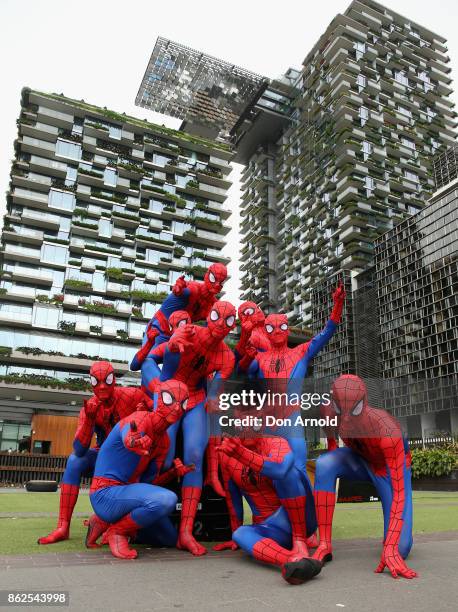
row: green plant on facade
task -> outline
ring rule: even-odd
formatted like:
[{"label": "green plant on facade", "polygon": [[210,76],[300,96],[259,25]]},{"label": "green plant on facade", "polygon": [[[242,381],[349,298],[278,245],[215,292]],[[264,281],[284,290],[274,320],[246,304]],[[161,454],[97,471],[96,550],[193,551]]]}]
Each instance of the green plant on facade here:
[{"label": "green plant on facade", "polygon": [[128,340],[129,337],[127,332],[126,331],[122,329],[118,329],[117,331],[117,335],[120,339],[124,340]]},{"label": "green plant on facade", "polygon": [[6,357],[10,357],[12,351],[12,347],[0,346],[0,356]]},{"label": "green plant on facade", "polygon": [[63,380],[44,375],[30,374],[23,373],[21,374],[9,374],[0,376],[0,382],[3,382],[7,384],[14,384],[38,386],[47,388],[62,389],[77,391],[89,391],[91,387],[88,381],[83,378],[67,378]]},{"label": "green plant on facade", "polygon": [[92,291],[92,284],[89,282],[76,279],[69,278],[64,281],[64,287],[69,288],[76,289],[84,291]]},{"label": "green plant on facade", "polygon": [[165,292],[152,292],[141,290],[133,290],[128,292],[123,292],[122,295],[127,296],[139,301],[160,303],[169,295]]},{"label": "green plant on facade", "polygon": [[76,324],[76,322],[73,322],[63,320],[58,323],[58,329],[63,332],[69,335],[74,335]]}]

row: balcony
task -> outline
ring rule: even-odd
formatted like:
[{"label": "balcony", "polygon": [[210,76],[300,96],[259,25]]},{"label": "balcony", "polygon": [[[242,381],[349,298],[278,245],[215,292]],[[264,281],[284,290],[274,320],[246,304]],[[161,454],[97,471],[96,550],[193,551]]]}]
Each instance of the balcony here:
[{"label": "balcony", "polygon": [[16,265],[12,272],[12,278],[16,280],[21,281],[32,283],[39,285],[51,286],[53,282],[53,277],[52,273],[42,270],[26,268]]},{"label": "balcony", "polygon": [[19,187],[15,187],[12,193],[13,202],[15,203],[27,205],[34,207],[44,208],[48,206],[48,195],[37,191],[33,191],[25,189]]},{"label": "balcony", "polygon": [[4,239],[7,239],[16,242],[20,242],[26,244],[41,244],[43,241],[43,237],[44,235],[42,231],[29,229],[22,226],[19,230],[12,230],[4,229],[3,234]]},{"label": "balcony", "polygon": [[10,287],[7,292],[7,293],[2,295],[2,300],[7,300],[23,302],[34,302],[36,294],[35,288],[15,286]]},{"label": "balcony", "polygon": [[4,247],[4,252],[5,256],[13,259],[16,261],[35,263],[35,264],[40,261],[41,254],[40,250],[23,247],[16,246],[12,244],[7,243]]},{"label": "balcony", "polygon": [[72,115],[48,108],[43,106],[39,106],[37,113],[37,117],[43,120],[47,123],[51,123],[60,127],[71,129],[73,126],[74,117]]},{"label": "balcony", "polygon": [[16,327],[28,327],[32,325],[32,312],[30,309],[30,314],[21,312],[21,313],[10,312],[0,311],[0,323]]}]

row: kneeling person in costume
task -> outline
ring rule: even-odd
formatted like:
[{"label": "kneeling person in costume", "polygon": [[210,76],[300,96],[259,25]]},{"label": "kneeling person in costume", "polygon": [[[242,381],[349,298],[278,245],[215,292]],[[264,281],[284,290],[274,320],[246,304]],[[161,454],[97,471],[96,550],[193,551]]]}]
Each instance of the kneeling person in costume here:
[{"label": "kneeling person in costume", "polygon": [[195,466],[183,466],[180,461],[178,473],[176,464],[170,471],[160,474],[169,446],[169,439],[166,432],[167,428],[181,418],[186,411],[189,395],[186,385],[175,380],[169,380],[158,385],[157,406],[155,412],[139,411],[119,422],[109,435],[98,456],[90,491],[90,500],[97,517],[95,524],[91,526],[94,532],[88,531],[89,545],[94,545],[98,536],[105,530],[105,538],[114,557],[136,559],[137,551],[129,547],[128,538],[134,538],[140,530],[155,530],[162,545],[175,546],[177,534],[168,517],[175,507],[177,498],[174,493],[160,486],[176,476],[182,476],[193,470]]},{"label": "kneeling person in costume", "polygon": [[[220,461],[234,540],[215,546],[215,550],[222,550],[228,548],[235,550],[238,546],[256,559],[263,562],[281,567],[283,577],[292,584],[299,584],[315,576],[321,571],[322,563],[309,557],[306,540],[316,529],[316,525],[310,523],[306,534],[306,522],[304,506],[298,498],[302,495],[301,478],[294,464],[293,452],[285,439],[278,437],[262,437],[257,438],[224,438],[220,448]],[[250,505],[253,515],[253,525],[243,527],[243,496]]]},{"label": "kneeling person in costume", "polygon": [[[322,409],[322,416],[338,416],[337,432],[327,430],[329,452],[319,457],[316,465],[315,484],[315,496],[320,542],[314,557],[325,562],[332,559],[332,523],[336,497],[336,481],[339,477],[351,480],[372,482],[381,498],[384,517],[384,539],[381,560],[375,572],[382,572],[386,566],[394,577],[413,578],[418,574],[407,566],[404,560],[408,555],[412,545],[412,499],[410,457],[407,440],[403,438],[399,422],[385,411],[371,407],[368,403],[366,387],[362,379],[353,375],[342,375],[332,384],[332,400],[330,405]],[[338,434],[346,445],[342,448],[337,448],[334,433]]]}]

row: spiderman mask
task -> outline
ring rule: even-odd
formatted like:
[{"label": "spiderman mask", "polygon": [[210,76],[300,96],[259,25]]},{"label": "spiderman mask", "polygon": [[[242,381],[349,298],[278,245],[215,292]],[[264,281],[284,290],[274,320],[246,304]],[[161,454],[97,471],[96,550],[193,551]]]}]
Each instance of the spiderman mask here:
[{"label": "spiderman mask", "polygon": [[288,325],[287,316],[284,314],[270,314],[265,321],[265,329],[272,344],[274,346],[278,347],[287,345],[288,333]]},{"label": "spiderman mask", "polygon": [[185,326],[186,325],[191,323],[191,319],[189,313],[183,310],[177,310],[172,313],[169,318],[168,323],[169,321],[170,332],[173,334],[177,329]]},{"label": "spiderman mask", "polygon": [[241,304],[238,309],[238,315],[241,322],[242,326],[251,325],[252,328],[259,324],[263,324],[265,320],[265,316],[261,309],[254,302],[248,301]]},{"label": "spiderman mask", "polygon": [[338,416],[340,423],[340,430],[342,435],[345,435],[344,430],[349,434],[354,433],[354,427],[356,424],[355,417],[359,417],[359,422],[365,415],[365,409],[367,405],[367,389],[365,384],[362,379],[357,376],[351,375],[342,375],[333,382],[331,393],[332,397],[331,405],[333,409]]},{"label": "spiderman mask", "polygon": [[210,266],[206,273],[204,277],[204,282],[206,287],[211,294],[215,295],[222,291],[223,284],[227,277],[227,269],[225,265],[220,263],[215,263]]},{"label": "spiderman mask", "polygon": [[156,414],[164,419],[167,423],[172,424],[179,420],[183,416],[187,410],[188,400],[189,396],[188,387],[183,383],[173,379],[161,383],[158,390],[158,394]]},{"label": "spiderman mask", "polygon": [[224,339],[235,326],[236,316],[236,311],[234,306],[228,302],[224,301],[217,301],[213,306],[207,318],[207,327],[212,337],[220,340]]},{"label": "spiderman mask", "polygon": [[94,394],[102,401],[107,401],[113,396],[115,387],[115,379],[114,370],[111,364],[106,361],[99,361],[94,363],[93,363],[90,369],[90,381]]}]

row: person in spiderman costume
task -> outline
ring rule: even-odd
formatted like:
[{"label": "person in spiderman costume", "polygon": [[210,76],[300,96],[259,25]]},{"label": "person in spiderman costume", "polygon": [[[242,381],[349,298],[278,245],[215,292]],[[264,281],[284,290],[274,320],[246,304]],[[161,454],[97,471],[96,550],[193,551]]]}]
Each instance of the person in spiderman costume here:
[{"label": "person in spiderman costume", "polygon": [[[265,329],[271,344],[271,349],[263,352],[253,351],[253,347],[247,345],[244,358],[239,362],[239,367],[242,371],[246,369],[249,378],[268,379],[269,391],[290,395],[294,393],[300,396],[303,380],[307,374],[309,363],[326,345],[334,334],[341,319],[346,294],[342,282],[333,293],[333,307],[330,317],[323,330],[309,341],[292,348],[287,347],[288,333],[288,322],[285,314],[269,314],[265,321]],[[302,506],[307,514],[307,520],[314,520],[315,512],[311,485],[306,471],[307,453],[307,446],[302,426],[285,428],[275,433],[286,438],[293,452],[295,464],[302,478],[303,486],[302,494],[297,498],[295,503]],[[295,421],[300,409],[296,406],[275,405],[266,409],[274,411],[276,417],[290,418]],[[315,544],[311,538],[310,545]]]},{"label": "person in spiderman costume", "polygon": [[[334,380],[331,403],[321,409],[322,416],[338,416],[337,430],[328,427],[327,432],[329,452],[319,458],[316,465],[315,486],[315,495],[320,541],[314,557],[324,562],[332,560],[332,523],[336,497],[335,491],[337,478],[372,482],[381,498],[384,517],[384,538],[381,559],[375,573],[381,573],[386,566],[394,578],[401,576],[411,579],[418,575],[404,563],[412,547],[412,515],[411,460],[407,440],[403,437],[399,422],[386,411],[371,407],[368,402],[366,385],[360,377],[352,375],[343,375]],[[337,448],[335,433],[343,440],[345,447]]]},{"label": "person in spiderman costume", "polygon": [[87,541],[88,546],[94,546],[99,536],[103,533],[113,555],[118,558],[133,559],[137,557],[137,551],[129,547],[129,538],[133,538],[141,531],[153,531],[159,544],[173,546],[176,541],[176,531],[167,516],[175,509],[177,498],[175,494],[161,486],[173,478],[187,474],[195,468],[191,465],[185,466],[179,461],[171,470],[161,473],[164,461],[168,451],[169,441],[166,431],[168,427],[181,418],[188,409],[189,394],[186,385],[176,380],[169,380],[159,384],[156,411],[138,411],[124,418],[114,427],[98,454],[90,490],[90,500],[95,513],[95,519],[89,527]]},{"label": "person in spiderman costume", "polygon": [[173,286],[172,293],[169,294],[153,317],[150,323],[157,329],[159,333],[155,340],[155,346],[161,343],[168,341],[171,335],[168,323],[169,318],[172,313],[178,310],[185,310],[189,315],[193,323],[201,320],[205,320],[209,313],[211,308],[217,299],[217,294],[221,292],[224,283],[227,277],[227,269],[225,265],[220,263],[215,263],[210,265],[204,277],[204,281],[186,281],[184,276],[179,277]]},{"label": "person in spiderman costume", "polygon": [[[155,346],[156,339],[160,333],[150,320],[146,330],[144,343],[141,348],[135,355],[130,365],[130,370],[135,371],[142,370],[142,390],[150,397],[154,399],[153,384],[150,383],[158,377],[157,359],[163,357],[165,351],[166,343],[164,342]],[[189,313],[183,310],[177,310],[171,314],[167,323],[171,336],[178,329],[191,323],[191,319]],[[144,367],[145,361],[149,362],[148,367]],[[145,375],[148,371],[148,377]]]},{"label": "person in spiderman costume", "polygon": [[[235,358],[233,353],[223,340],[235,326],[236,312],[233,305],[224,301],[216,301],[207,317],[207,327],[188,325],[176,330],[164,349],[159,346],[153,350],[152,355],[156,361],[156,377],[149,388],[154,392],[157,386],[157,380],[167,380],[172,378],[185,382],[188,386],[190,398],[188,403],[194,410],[185,414],[181,421],[174,424],[168,431],[171,443],[166,463],[166,468],[174,458],[177,432],[181,425],[183,433],[184,462],[195,464],[195,471],[184,476],[182,490],[182,510],[177,547],[198,556],[206,554],[207,550],[194,539],[193,527],[203,483],[203,457],[208,444],[207,459],[207,482],[218,494],[225,495],[218,476],[218,460],[216,448],[220,440],[214,436],[209,437],[206,406],[207,402],[206,384],[208,378],[212,376],[213,385],[218,386],[222,380],[228,379],[234,368]],[[161,371],[158,366],[159,362],[163,364]]]},{"label": "person in spiderman costume", "polygon": [[[294,456],[288,443],[284,438],[264,436],[260,437],[246,435],[243,439],[224,437],[220,448],[220,462],[233,535],[231,541],[214,546],[214,550],[235,549],[239,547],[259,561],[281,567],[284,579],[291,584],[299,584],[315,576],[321,571],[322,563],[309,557],[305,540],[306,530],[304,509],[294,501],[301,495],[300,477],[294,464]],[[252,510],[253,524],[243,526],[243,496]],[[309,525],[309,536],[316,529],[316,525]]]},{"label": "person in spiderman costume", "polygon": [[238,309],[238,315],[241,325],[241,334],[240,339],[235,348],[236,357],[239,359],[244,356],[248,345],[258,351],[263,352],[269,350],[271,346],[270,338],[265,329],[265,316],[262,310],[254,302],[246,301],[241,304]]},{"label": "person in spiderman costume", "polygon": [[[151,405],[151,400],[138,388],[117,386],[113,367],[108,361],[99,361],[92,364],[90,371],[90,381],[94,394],[90,399],[84,401],[84,406],[80,411],[77,429],[73,443],[74,452],[69,456],[60,487],[60,503],[58,523],[57,528],[48,535],[38,539],[38,544],[49,544],[68,539],[71,519],[78,496],[82,476],[92,475],[99,449],[115,424],[121,419],[135,411],[139,405],[147,407]],[[96,444],[95,448],[90,448],[91,440],[96,433]]]}]

